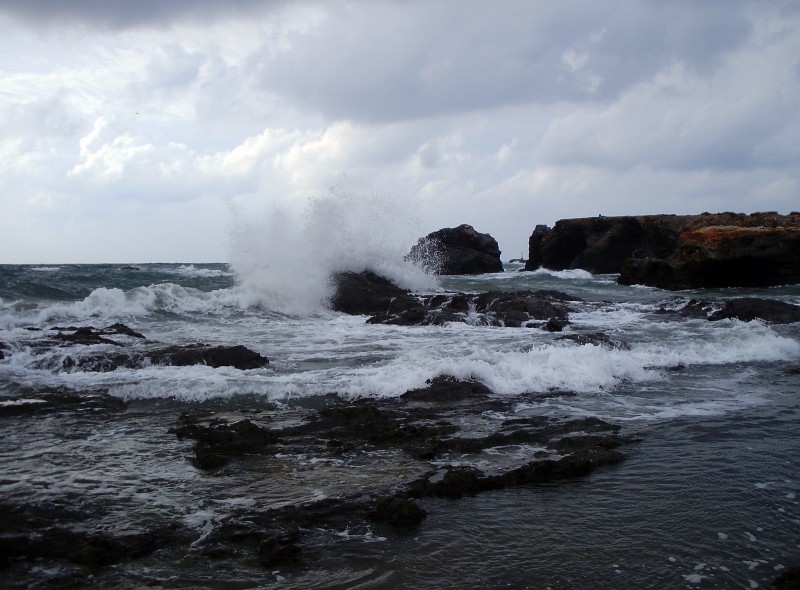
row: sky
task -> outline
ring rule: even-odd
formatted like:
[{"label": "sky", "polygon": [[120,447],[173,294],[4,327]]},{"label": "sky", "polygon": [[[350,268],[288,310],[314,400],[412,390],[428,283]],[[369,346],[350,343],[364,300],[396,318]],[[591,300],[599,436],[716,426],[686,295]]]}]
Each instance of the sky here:
[{"label": "sky", "polygon": [[533,226],[565,218],[603,215],[800,210],[800,2],[719,0],[503,0],[499,2],[464,0],[119,0],[0,0],[0,263],[137,262],[225,262],[230,258],[231,235],[274,211],[302,213],[313,200],[349,193],[384,202],[414,217],[420,234],[466,223],[497,238],[505,260],[524,255]]}]

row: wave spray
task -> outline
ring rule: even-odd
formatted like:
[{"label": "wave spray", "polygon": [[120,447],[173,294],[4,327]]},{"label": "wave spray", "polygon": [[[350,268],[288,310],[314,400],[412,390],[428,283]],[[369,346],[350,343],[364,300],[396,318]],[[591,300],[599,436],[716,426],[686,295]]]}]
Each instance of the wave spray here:
[{"label": "wave spray", "polygon": [[321,313],[332,292],[331,273],[371,270],[410,290],[433,290],[439,287],[436,279],[403,258],[420,235],[419,226],[407,204],[384,195],[361,194],[337,183],[322,195],[309,200],[304,207],[296,205],[274,206],[255,215],[237,216],[232,232],[230,264],[247,306],[257,305],[269,310],[292,315]]}]

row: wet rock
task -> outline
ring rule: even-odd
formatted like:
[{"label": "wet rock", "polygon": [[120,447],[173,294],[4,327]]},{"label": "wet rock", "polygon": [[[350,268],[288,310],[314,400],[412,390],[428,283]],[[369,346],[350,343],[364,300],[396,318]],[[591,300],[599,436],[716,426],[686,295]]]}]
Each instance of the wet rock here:
[{"label": "wet rock", "polygon": [[747,322],[756,319],[761,319],[770,323],[781,324],[800,322],[800,306],[777,300],[754,298],[742,298],[727,301],[724,307],[709,316],[709,320],[714,321],[733,318]]},{"label": "wet rock", "polygon": [[407,391],[402,395],[403,399],[411,401],[441,402],[458,402],[477,399],[485,399],[492,393],[490,389],[479,382],[458,380],[450,376],[440,376],[426,382],[426,387]]},{"label": "wet rock", "polygon": [[112,536],[108,534],[83,530],[78,527],[72,528],[76,522],[87,520],[91,515],[78,511],[71,507],[44,502],[18,505],[3,501],[0,505],[0,569],[21,562],[40,565],[44,562],[65,561],[90,571],[112,564],[144,557],[182,537],[182,527],[176,523],[142,533]]},{"label": "wet rock", "polygon": [[504,487],[543,483],[586,476],[598,466],[616,464],[624,460],[624,455],[618,451],[606,449],[594,449],[590,450],[578,451],[557,460],[548,459],[531,462],[524,466],[510,471],[493,479],[492,484],[492,490]]},{"label": "wet rock", "polygon": [[800,590],[800,564],[787,569],[774,579],[773,585],[776,590]]},{"label": "wet rock", "polygon": [[332,281],[335,287],[335,291],[330,301],[330,306],[332,310],[354,315],[365,315],[394,314],[409,310],[421,308],[419,301],[404,290],[396,286],[390,280],[369,271],[359,273],[351,272],[336,273],[332,277]]},{"label": "wet rock", "polygon": [[225,366],[229,366],[242,370],[261,368],[269,364],[268,359],[260,354],[242,345],[228,346],[211,346],[203,344],[192,344],[183,346],[172,346],[145,353],[147,357],[154,364],[178,366],[205,365],[216,368]]},{"label": "wet rock", "polygon": [[23,397],[12,399],[0,400],[0,417],[9,416],[34,415],[76,410],[83,412],[101,413],[105,412],[114,413],[123,411],[126,407],[125,401],[103,393],[92,393],[88,392],[78,393],[66,391],[33,392]]},{"label": "wet rock", "polygon": [[441,478],[429,483],[426,491],[427,495],[438,497],[451,498],[460,498],[466,495],[474,495],[481,491],[487,489],[486,484],[488,480],[479,469],[472,467],[452,467],[447,469]]},{"label": "wet rock", "polygon": [[632,441],[625,437],[620,437],[616,435],[591,435],[585,434],[581,435],[566,436],[548,444],[548,448],[564,453],[570,453],[590,448],[598,448],[613,449]]},{"label": "wet rock", "polygon": [[5,343],[1,341],[0,342],[0,360],[4,360],[6,353],[4,351],[9,350],[9,346]]},{"label": "wet rock", "polygon": [[503,292],[489,292],[477,294],[452,293],[433,296],[415,297],[374,273],[368,271],[360,273],[338,273],[331,278],[337,287],[331,300],[332,309],[350,314],[371,315],[367,322],[373,324],[404,325],[440,325],[450,322],[459,322],[508,327],[535,327],[542,320],[561,322],[568,320],[569,302],[581,300],[565,293],[551,290]]},{"label": "wet rock", "polygon": [[429,234],[417,242],[407,257],[420,266],[434,273],[446,275],[475,274],[503,272],[503,267],[500,258],[501,253],[496,240],[488,234],[479,233],[470,225],[464,224],[454,228],[444,228]]},{"label": "wet rock", "polygon": [[257,556],[260,564],[265,567],[270,567],[283,566],[298,563],[301,551],[296,543],[299,537],[297,533],[272,535],[260,542],[257,549]]},{"label": "wet rock", "polygon": [[200,417],[183,414],[180,419],[180,426],[174,430],[179,438],[190,438],[196,441],[194,449],[194,464],[199,468],[208,470],[222,467],[235,457],[273,452],[273,446],[279,439],[276,433],[255,424],[249,420],[243,420],[232,423],[217,419],[206,422]]},{"label": "wet rock", "polygon": [[407,415],[387,407],[379,408],[376,404],[367,402],[356,402],[348,405],[328,407],[320,411],[318,417],[303,428],[296,429],[296,432],[314,432],[323,437],[336,441],[335,448],[348,449],[352,448],[354,443],[367,443],[376,447],[402,449],[413,457],[426,459],[434,456],[437,451],[441,437],[452,433],[457,428],[447,423],[431,424],[415,420]]},{"label": "wet rock", "polygon": [[58,333],[52,336],[53,339],[70,344],[90,345],[103,344],[108,344],[116,346],[123,346],[119,342],[104,337],[106,334],[102,331],[89,326],[85,327],[55,327],[50,329]]},{"label": "wet rock", "polygon": [[112,325],[102,329],[102,334],[118,334],[125,335],[140,339],[145,339],[144,335],[123,324],[119,323],[116,323]]},{"label": "wet rock", "polygon": [[120,368],[137,369],[151,364],[177,366],[207,365],[216,368],[227,366],[243,370],[261,368],[269,364],[268,358],[241,345],[231,346],[211,346],[203,344],[192,344],[181,346],[170,346],[151,350],[113,351],[90,354],[76,357],[68,356],[62,362],[62,368],[66,370],[77,370],[97,372],[109,372]]},{"label": "wet rock", "polygon": [[602,347],[609,349],[628,349],[628,345],[615,340],[600,331],[595,333],[575,334],[571,334],[559,337],[557,340],[562,341],[570,341],[582,346],[589,344]]},{"label": "wet rock", "polygon": [[384,496],[377,499],[373,508],[366,516],[373,521],[386,522],[395,527],[400,528],[413,528],[418,526],[427,516],[427,512],[411,500],[397,496]]},{"label": "wet rock", "polygon": [[[715,309],[715,303],[704,299],[690,299],[685,305],[678,309],[676,313],[682,317],[697,318],[707,318]],[[668,313],[663,307],[659,309],[661,313]]]},{"label": "wet rock", "polygon": [[546,331],[551,332],[560,332],[571,323],[568,320],[561,318],[552,317],[541,327]]},{"label": "wet rock", "polygon": [[490,315],[496,319],[498,323],[510,327],[517,327],[532,320],[548,320],[552,318],[560,320],[566,320],[568,314],[560,300],[555,299],[547,292],[519,291],[515,292],[488,292],[481,294],[474,299],[474,305],[476,312]]}]

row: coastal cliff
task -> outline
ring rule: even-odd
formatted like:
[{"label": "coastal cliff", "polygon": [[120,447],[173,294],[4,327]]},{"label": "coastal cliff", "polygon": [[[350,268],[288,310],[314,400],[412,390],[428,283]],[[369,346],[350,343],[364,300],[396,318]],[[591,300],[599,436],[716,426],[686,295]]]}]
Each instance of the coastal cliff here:
[{"label": "coastal cliff", "polygon": [[529,255],[526,271],[542,267],[555,270],[584,269],[593,273],[620,273],[620,284],[642,284],[670,289],[729,287],[759,287],[800,283],[800,213],[794,212],[787,215],[772,213],[754,213],[749,215],[736,213],[602,217],[559,220],[553,228],[537,225],[529,240]]}]

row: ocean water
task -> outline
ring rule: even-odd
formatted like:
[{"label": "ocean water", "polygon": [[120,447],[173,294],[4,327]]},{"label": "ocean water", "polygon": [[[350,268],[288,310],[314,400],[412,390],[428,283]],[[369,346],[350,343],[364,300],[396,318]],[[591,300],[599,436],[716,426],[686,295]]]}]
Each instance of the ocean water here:
[{"label": "ocean water", "polygon": [[[505,273],[433,278],[376,248],[355,261],[333,253],[324,260],[294,259],[272,264],[243,257],[228,264],[181,264],[0,266],[0,341],[6,345],[0,364],[0,407],[36,405],[44,392],[104,393],[126,401],[126,411],[98,419],[73,413],[7,415],[0,419],[0,501],[14,506],[34,502],[68,503],[92,515],[79,525],[112,533],[147,530],[172,518],[197,531],[197,544],[241,507],[277,507],[392,486],[414,471],[413,461],[399,454],[377,453],[364,465],[300,455],[287,458],[267,475],[255,469],[221,477],[198,470],[187,459],[190,443],[170,433],[180,412],[206,409],[235,415],[243,409],[266,408],[282,421],[332,394],[345,399],[394,398],[442,374],[480,381],[501,398],[514,400],[513,412],[520,416],[597,417],[619,425],[642,440],[623,449],[628,460],[575,481],[491,492],[457,500],[423,499],[428,517],[416,531],[402,533],[370,528],[317,531],[319,546],[336,547],[305,567],[267,569],[211,563],[199,554],[160,554],[105,568],[95,581],[113,585],[158,582],[170,588],[192,584],[232,588],[486,588],[697,588],[768,587],[779,572],[800,562],[800,373],[800,326],[685,317],[658,311],[677,309],[695,297],[719,302],[741,296],[769,297],[800,304],[800,286],[670,293],[652,288],[617,286],[614,276],[574,271],[518,272],[521,265],[507,264]],[[563,334],[467,323],[416,327],[369,325],[364,319],[327,310],[328,270],[377,269],[415,292],[556,289],[580,297]],[[120,321],[160,344],[242,344],[270,358],[269,367],[245,371],[230,368],[153,366],[94,373],[65,369],[64,357],[110,351],[112,346],[37,347],[43,331],[56,326],[107,326]],[[626,346],[614,348],[558,340],[558,335],[602,332]],[[59,573],[43,567],[14,582],[44,586]]]}]

